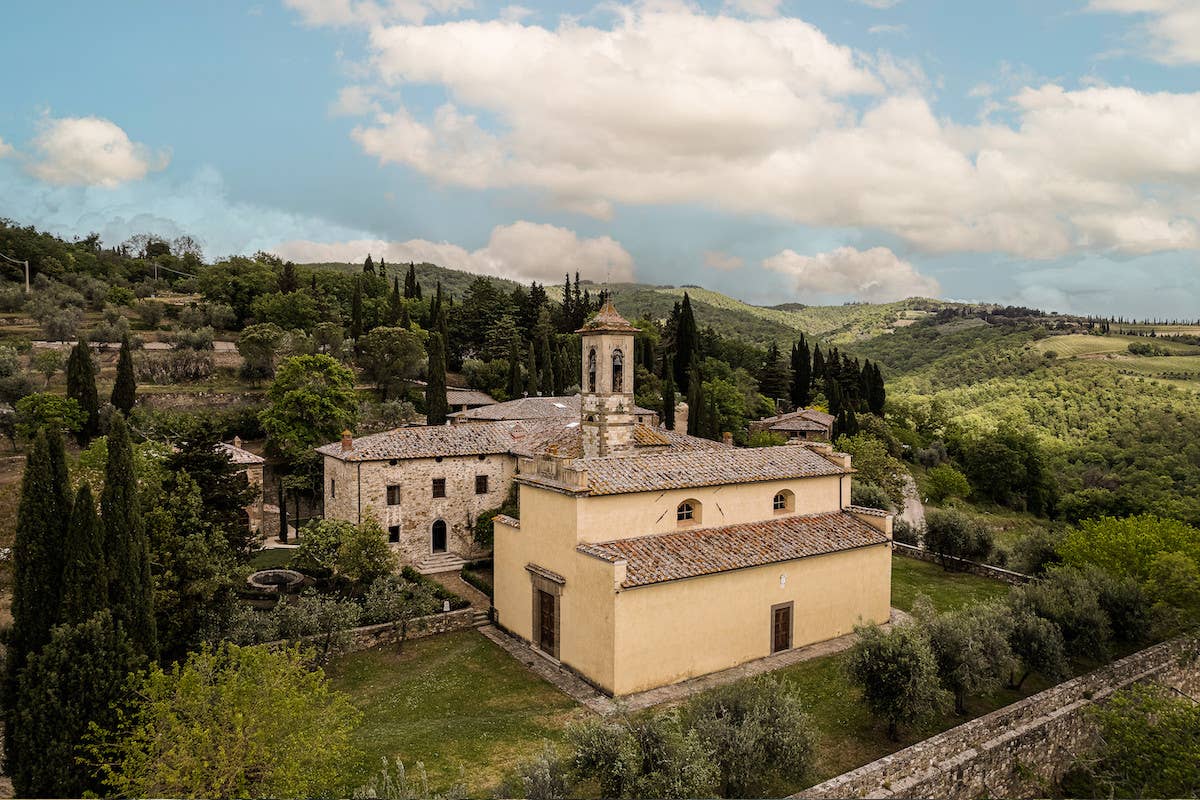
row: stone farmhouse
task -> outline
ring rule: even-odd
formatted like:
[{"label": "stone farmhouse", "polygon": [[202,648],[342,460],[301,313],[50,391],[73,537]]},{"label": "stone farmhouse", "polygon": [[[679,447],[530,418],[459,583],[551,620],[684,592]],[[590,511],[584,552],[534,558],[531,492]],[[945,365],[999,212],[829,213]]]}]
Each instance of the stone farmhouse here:
[{"label": "stone farmhouse", "polygon": [[494,551],[494,608],[497,624],[609,694],[618,696],[651,689],[850,632],[855,624],[887,621],[890,611],[891,515],[850,505],[851,458],[824,445],[742,449],[652,428],[637,422],[629,360],[636,330],[608,304],[583,329],[582,395],[579,422],[515,456],[520,518],[496,517]]},{"label": "stone farmhouse", "polygon": [[826,442],[830,440],[833,425],[837,417],[819,410],[809,408],[750,422],[748,428],[750,432],[765,431],[782,434],[791,442],[821,441]]},{"label": "stone farmhouse", "polygon": [[[248,484],[256,489],[256,497],[246,509],[252,531],[265,533],[264,527],[274,526],[274,533],[278,533],[278,506],[265,506],[263,490],[265,462],[264,458],[242,447],[243,443],[240,437],[235,437],[231,443],[221,442],[217,444],[217,449],[227,455],[233,465],[246,476]],[[272,516],[271,509],[275,512]]]}]

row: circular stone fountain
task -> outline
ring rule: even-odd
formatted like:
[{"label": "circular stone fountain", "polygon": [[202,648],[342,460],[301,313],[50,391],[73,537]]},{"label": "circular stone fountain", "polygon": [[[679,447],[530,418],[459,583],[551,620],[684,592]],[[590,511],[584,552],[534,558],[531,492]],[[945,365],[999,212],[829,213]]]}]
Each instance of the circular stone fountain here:
[{"label": "circular stone fountain", "polygon": [[255,572],[249,576],[248,582],[251,587],[264,591],[271,591],[279,593],[287,593],[298,587],[304,581],[305,577],[302,573],[288,569],[268,569]]}]

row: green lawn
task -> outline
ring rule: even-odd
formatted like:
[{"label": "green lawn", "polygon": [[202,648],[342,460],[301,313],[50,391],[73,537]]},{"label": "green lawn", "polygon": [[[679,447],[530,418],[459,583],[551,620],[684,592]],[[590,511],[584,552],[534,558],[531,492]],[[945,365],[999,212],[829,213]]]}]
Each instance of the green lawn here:
[{"label": "green lawn", "polygon": [[896,555],[892,560],[892,606],[909,611],[917,594],[922,593],[928,596],[939,611],[953,610],[975,601],[983,601],[1002,598],[1007,594],[1009,586],[1001,582],[962,572],[947,571],[938,565]]},{"label": "green lawn", "polygon": [[383,759],[401,758],[410,771],[419,762],[424,763],[433,790],[442,792],[458,780],[461,773],[472,796],[488,796],[518,762],[536,752],[544,740],[559,741],[566,724],[589,713],[477,632],[468,631],[409,642],[399,654],[394,648],[380,648],[348,655],[328,668],[334,687],[349,694],[365,718],[355,737],[363,754],[358,763],[347,766],[347,792],[364,783],[379,770]]},{"label": "green lawn", "polygon": [[249,563],[256,570],[260,570],[284,567],[288,565],[296,554],[296,548],[271,548],[261,550],[253,555]]}]

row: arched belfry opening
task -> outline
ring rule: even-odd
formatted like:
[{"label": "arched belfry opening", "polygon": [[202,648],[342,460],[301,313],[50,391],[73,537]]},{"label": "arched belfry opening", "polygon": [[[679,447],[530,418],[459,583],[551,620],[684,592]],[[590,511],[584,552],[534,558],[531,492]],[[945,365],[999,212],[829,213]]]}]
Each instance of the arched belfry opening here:
[{"label": "arched belfry opening", "polygon": [[584,438],[584,453],[586,457],[608,456],[632,450],[635,421],[632,398],[634,388],[626,355],[632,353],[637,329],[617,312],[611,301],[607,300],[599,312],[578,331],[582,336],[583,364],[581,422]]}]

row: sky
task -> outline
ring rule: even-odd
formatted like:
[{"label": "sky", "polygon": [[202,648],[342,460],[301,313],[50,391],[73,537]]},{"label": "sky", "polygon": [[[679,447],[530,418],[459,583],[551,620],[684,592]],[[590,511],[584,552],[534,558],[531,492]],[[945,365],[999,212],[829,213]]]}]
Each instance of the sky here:
[{"label": "sky", "polygon": [[555,283],[577,269],[590,280],[703,285],[757,304],[886,301],[914,295],[1029,305],[1062,312],[1192,319],[1200,316],[1200,8],[1196,0],[589,0],[494,2],[490,0],[265,0],[194,3],[49,1],[5,5],[0,21],[7,32],[0,62],[0,215],[72,238],[97,231],[111,245],[137,233],[196,237],[209,259],[266,249],[298,262],[375,259],[428,261],[487,274]]}]

